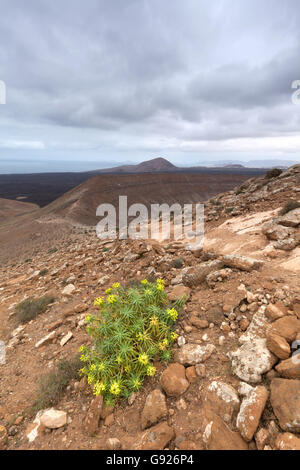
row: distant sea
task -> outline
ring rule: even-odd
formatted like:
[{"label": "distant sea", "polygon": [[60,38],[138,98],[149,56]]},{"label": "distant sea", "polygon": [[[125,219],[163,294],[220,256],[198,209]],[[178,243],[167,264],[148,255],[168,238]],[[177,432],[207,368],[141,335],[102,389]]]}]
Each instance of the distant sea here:
[{"label": "distant sea", "polygon": [[13,174],[38,173],[61,172],[81,172],[94,170],[116,166],[121,163],[112,162],[78,161],[59,161],[51,160],[53,161],[21,160],[14,160],[10,159],[4,160],[0,158],[0,174]]}]

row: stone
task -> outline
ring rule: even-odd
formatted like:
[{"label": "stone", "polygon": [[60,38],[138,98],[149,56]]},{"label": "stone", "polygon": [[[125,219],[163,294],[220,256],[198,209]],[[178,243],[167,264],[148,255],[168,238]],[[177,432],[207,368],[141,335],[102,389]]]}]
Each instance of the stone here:
[{"label": "stone", "polygon": [[180,364],[175,363],[168,366],[163,372],[160,380],[162,388],[168,396],[172,396],[176,397],[181,395],[187,390],[189,386],[189,382],[186,378],[186,375],[184,366]]},{"label": "stone", "polygon": [[191,290],[189,287],[181,285],[176,285],[178,286],[174,287],[168,296],[170,301],[175,301],[184,297],[186,297],[186,299],[189,299],[191,291]]},{"label": "stone", "polygon": [[5,427],[0,425],[0,450],[5,450],[6,448],[8,434],[6,429]]},{"label": "stone", "polygon": [[282,430],[286,431],[300,433],[300,380],[292,380],[276,378],[271,382],[271,403],[274,413],[278,420]]},{"label": "stone", "polygon": [[211,260],[213,261],[208,261],[201,264],[195,268],[194,267],[187,270],[187,272],[183,273],[182,278],[184,285],[191,287],[196,286],[200,284],[206,280],[206,276],[211,273],[223,267],[222,261],[216,260]]},{"label": "stone", "polygon": [[67,296],[72,296],[76,288],[75,287],[73,284],[69,284],[63,289],[62,294],[63,295],[69,297]]},{"label": "stone", "polygon": [[292,308],[294,312],[294,314],[298,317],[296,318],[300,319],[300,301],[299,299],[295,299],[297,300],[294,300],[292,304]]},{"label": "stone", "polygon": [[62,427],[66,425],[67,423],[67,413],[63,411],[57,410],[52,408],[48,410],[44,411],[40,418],[41,424],[47,428],[52,429],[57,429]]},{"label": "stone", "polygon": [[213,418],[215,414],[222,418],[225,422],[230,424],[239,411],[240,405],[240,400],[237,392],[232,386],[225,383],[221,381],[212,381],[207,388],[203,394],[204,416],[209,423]]},{"label": "stone", "polygon": [[256,445],[258,450],[263,450],[266,445],[268,442],[270,436],[268,431],[264,428],[261,428],[256,434],[255,439]]},{"label": "stone", "polygon": [[241,344],[247,342],[251,342],[259,338],[266,338],[267,332],[266,332],[268,325],[269,327],[269,322],[267,317],[265,313],[265,306],[261,306],[257,312],[253,316],[250,324],[248,328],[244,334],[240,336],[239,341]]},{"label": "stone", "polygon": [[203,440],[208,451],[209,450],[248,450],[248,445],[242,438],[238,432],[233,432],[224,422],[219,416],[215,416],[213,420],[207,425],[203,434]]},{"label": "stone", "polygon": [[197,446],[196,445],[193,441],[189,441],[185,440],[180,443],[178,447],[179,450],[197,450]]},{"label": "stone", "polygon": [[284,227],[273,221],[268,221],[270,222],[265,223],[262,228],[262,232],[269,240],[276,241],[283,240],[288,238],[292,235],[293,231],[288,228]]},{"label": "stone", "polygon": [[205,378],[206,376],[206,368],[204,364],[197,364],[195,367],[196,374],[201,378]]},{"label": "stone", "polygon": [[293,434],[289,433],[283,433],[278,436],[274,444],[276,449],[282,451],[291,451],[300,450],[300,439]]},{"label": "stone", "polygon": [[77,313],[81,313],[85,312],[88,308],[88,307],[85,303],[81,303],[77,305],[74,308],[74,312]]},{"label": "stone", "polygon": [[223,297],[223,312],[226,314],[230,314],[237,307],[238,307],[242,300],[244,300],[244,299],[246,295],[246,291],[236,290],[237,291],[227,292]]},{"label": "stone", "polygon": [[68,332],[61,340],[60,342],[60,346],[63,347],[67,342],[71,340],[73,336],[72,332]]},{"label": "stone", "polygon": [[122,445],[118,438],[108,438],[106,442],[106,446],[108,450],[120,450],[122,447]]},{"label": "stone", "polygon": [[145,404],[141,416],[141,426],[143,430],[157,423],[163,418],[167,416],[167,412],[166,401],[164,394],[158,389],[156,389],[149,394],[146,399]]},{"label": "stone", "polygon": [[274,333],[284,338],[289,342],[291,342],[295,341],[297,334],[300,333],[300,320],[298,319],[294,316],[286,316],[282,318],[277,320],[273,323],[269,332]]},{"label": "stone", "polygon": [[112,425],[114,421],[114,413],[109,414],[105,419],[104,422],[104,426],[108,427]]},{"label": "stone", "polygon": [[103,397],[100,395],[93,399],[91,403],[88,411],[84,421],[84,429],[87,434],[92,435],[96,434],[98,430],[99,424],[100,419],[103,408]]},{"label": "stone", "polygon": [[175,360],[181,364],[186,366],[190,366],[205,362],[216,350],[214,345],[210,344],[203,346],[195,344],[189,343],[182,346],[175,354]]},{"label": "stone", "polygon": [[190,323],[197,328],[202,329],[207,329],[209,326],[209,322],[206,320],[202,320],[196,316],[195,315],[190,318]]},{"label": "stone", "polygon": [[190,366],[192,367],[188,367],[185,372],[186,372],[186,376],[187,380],[191,383],[194,383],[197,379],[197,375],[196,370],[194,366]]},{"label": "stone", "polygon": [[236,425],[242,436],[247,442],[251,441],[258,427],[260,419],[265,407],[269,394],[267,389],[263,386],[259,386],[255,388],[243,399],[237,419]]},{"label": "stone", "polygon": [[237,351],[228,353],[228,356],[231,360],[233,373],[238,376],[242,380],[251,383],[259,383],[262,379],[262,375],[271,370],[278,359],[267,349],[266,339],[258,338],[243,344]]},{"label": "stone", "polygon": [[281,362],[281,363],[276,366],[276,370],[280,375],[282,377],[290,379],[300,379],[300,351],[299,354],[294,355],[290,358]]},{"label": "stone", "polygon": [[290,345],[288,343],[284,338],[278,335],[274,334],[269,334],[267,338],[267,345],[268,349],[280,359],[284,360],[289,358],[291,351]]},{"label": "stone", "polygon": [[272,322],[284,317],[286,314],[287,313],[285,308],[283,306],[276,304],[269,304],[266,309],[266,315]]},{"label": "stone", "polygon": [[43,346],[52,342],[56,337],[56,331],[53,331],[50,333],[35,344],[35,348],[39,348]]},{"label": "stone", "polygon": [[282,216],[281,216],[277,219],[277,223],[283,226],[287,227],[291,227],[295,228],[299,226],[300,224],[300,208],[297,208],[293,210]]},{"label": "stone", "polygon": [[134,450],[163,450],[175,436],[175,431],[165,422],[163,422],[151,428],[144,433],[142,435],[137,441],[134,447]]},{"label": "stone", "polygon": [[258,260],[251,258],[243,256],[233,255],[226,255],[222,257],[223,264],[227,266],[228,267],[250,272],[253,270],[256,270],[261,268],[263,264],[263,261]]}]

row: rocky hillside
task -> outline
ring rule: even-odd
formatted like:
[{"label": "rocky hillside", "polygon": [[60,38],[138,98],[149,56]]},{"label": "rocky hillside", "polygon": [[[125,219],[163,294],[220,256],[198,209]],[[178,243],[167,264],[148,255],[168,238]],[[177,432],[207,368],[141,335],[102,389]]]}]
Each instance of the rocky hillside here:
[{"label": "rocky hillside", "polygon": [[[17,449],[190,449],[278,450],[300,449],[300,248],[299,225],[300,164],[279,175],[252,179],[233,190],[219,195],[206,202],[206,235],[203,249],[193,252],[188,250],[184,241],[98,241],[93,230],[74,226],[67,239],[57,237],[51,246],[32,253],[30,259],[2,265],[0,269],[0,339],[6,344],[6,361],[0,364],[0,448]],[[147,380],[143,389],[112,409],[104,407],[102,398],[93,396],[90,386],[72,373],[70,366],[56,391],[53,408],[40,406],[38,413],[30,408],[40,398],[39,379],[45,375],[58,378],[57,368],[62,359],[69,360],[75,356],[80,345],[90,343],[84,327],[87,313],[97,312],[92,302],[114,282],[126,284],[146,277],[163,278],[170,301],[185,294],[188,299],[177,323],[178,340],[170,364],[156,363],[157,374]],[[24,298],[49,296],[49,304],[41,314],[27,323],[19,323],[16,307]]]}]

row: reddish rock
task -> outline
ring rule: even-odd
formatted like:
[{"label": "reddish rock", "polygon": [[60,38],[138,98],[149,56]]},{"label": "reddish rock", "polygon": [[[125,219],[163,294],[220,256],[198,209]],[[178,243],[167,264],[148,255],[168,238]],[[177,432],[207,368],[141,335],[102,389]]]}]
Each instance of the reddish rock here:
[{"label": "reddish rock", "polygon": [[191,291],[191,290],[189,287],[181,285],[177,285],[179,286],[174,287],[168,296],[169,298],[169,300],[174,301],[183,297],[186,297],[186,299],[189,299]]},{"label": "reddish rock", "polygon": [[179,444],[178,449],[181,450],[197,450],[197,448],[196,444],[192,441],[183,441]]},{"label": "reddish rock", "polygon": [[199,329],[207,329],[209,326],[209,322],[206,320],[202,320],[196,316],[195,315],[190,318],[190,323],[194,326]]},{"label": "reddish rock", "polygon": [[233,432],[224,422],[219,416],[215,416],[213,420],[206,426],[203,436],[203,440],[208,450],[248,450],[248,446],[242,438],[238,432]]},{"label": "reddish rock", "polygon": [[216,414],[223,419],[227,423],[231,423],[234,417],[236,417],[240,407],[240,402],[238,394],[232,386],[220,381],[212,381],[203,394],[203,413],[205,417],[207,423],[211,421]]},{"label": "reddish rock", "polygon": [[285,338],[273,333],[272,335],[272,333],[268,335],[267,340],[267,345],[268,349],[280,359],[284,360],[289,358],[291,351],[290,345],[288,343]]},{"label": "reddish rock", "polygon": [[105,418],[104,423],[105,426],[108,427],[112,425],[114,421],[114,415],[113,413],[109,415]]},{"label": "reddish rock", "polygon": [[293,434],[289,433],[283,433],[285,434],[280,434],[277,438],[275,442],[275,448],[278,450],[300,450],[300,439]]},{"label": "reddish rock", "polygon": [[296,338],[297,334],[300,333],[300,320],[298,319],[294,316],[286,316],[282,318],[277,320],[273,323],[271,328],[270,331],[271,334],[276,334],[284,338],[289,342],[293,342]]},{"label": "reddish rock", "polygon": [[135,450],[163,450],[175,436],[174,430],[165,422],[163,422],[147,430],[138,440],[134,446]]},{"label": "reddish rock", "polygon": [[237,419],[236,425],[242,436],[246,441],[250,442],[252,439],[258,427],[260,419],[265,407],[269,394],[267,389],[263,386],[259,386],[250,391],[249,393],[244,399],[241,406]]},{"label": "reddish rock", "polygon": [[186,378],[186,375],[184,366],[180,364],[172,364],[166,368],[161,377],[161,385],[164,390],[168,396],[173,396],[177,397],[184,393],[189,387],[189,383]]},{"label": "reddish rock", "polygon": [[223,300],[223,312],[229,314],[237,307],[238,307],[241,301],[245,299],[246,295],[246,290],[235,290],[237,291],[228,292],[224,295]]},{"label": "reddish rock", "polygon": [[190,383],[194,383],[197,379],[197,375],[196,370],[194,366],[190,366],[192,367],[188,367],[185,372],[186,372],[186,376],[188,380]]},{"label": "reddish rock", "polygon": [[278,304],[269,304],[266,309],[265,313],[269,320],[274,321],[275,321],[286,316],[287,312],[287,309],[280,303],[276,303]]},{"label": "reddish rock", "polygon": [[8,434],[6,428],[4,426],[0,426],[0,450],[2,450],[6,449],[7,440]]},{"label": "reddish rock", "polygon": [[282,377],[290,379],[300,379],[300,351],[299,354],[297,354],[286,360],[281,362],[281,363],[276,366],[276,370]]},{"label": "reddish rock", "polygon": [[96,433],[97,433],[102,410],[103,408],[103,396],[99,396],[92,400],[91,404],[84,421],[84,431],[90,435],[94,435]]},{"label": "reddish rock", "polygon": [[141,425],[143,430],[155,424],[163,418],[167,416],[167,412],[166,401],[164,394],[158,389],[156,389],[147,396],[146,400],[141,416]]},{"label": "reddish rock", "polygon": [[271,383],[271,403],[274,413],[278,420],[282,430],[296,433],[300,432],[300,380],[291,380],[275,378]]}]

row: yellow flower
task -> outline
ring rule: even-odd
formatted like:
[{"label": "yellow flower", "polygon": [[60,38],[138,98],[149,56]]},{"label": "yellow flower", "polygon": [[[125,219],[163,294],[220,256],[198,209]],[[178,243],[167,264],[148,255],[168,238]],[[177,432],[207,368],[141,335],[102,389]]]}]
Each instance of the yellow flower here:
[{"label": "yellow flower", "polygon": [[168,317],[174,321],[176,321],[178,317],[178,311],[177,313],[176,309],[172,308],[173,309],[168,309],[167,312]]},{"label": "yellow flower", "polygon": [[104,299],[101,297],[99,297],[95,299],[94,304],[96,306],[100,306],[104,303]]},{"label": "yellow flower", "polygon": [[103,363],[99,363],[97,367],[99,369],[97,370],[101,372],[105,370],[105,365]]},{"label": "yellow flower", "polygon": [[93,391],[94,389],[94,394],[97,396],[101,395],[106,389],[106,385],[102,382],[97,382],[94,386]]},{"label": "yellow flower", "polygon": [[90,322],[92,318],[91,314],[88,314],[85,318],[85,320],[86,324],[90,323]]},{"label": "yellow flower", "polygon": [[156,372],[156,368],[153,366],[149,366],[147,369],[147,375],[150,376],[154,376]]},{"label": "yellow flower", "polygon": [[80,358],[80,359],[82,362],[86,362],[88,359],[86,355],[82,354]]},{"label": "yellow flower", "polygon": [[157,279],[157,290],[162,291],[164,291],[165,285],[165,281],[162,279]]},{"label": "yellow flower", "polygon": [[145,279],[141,281],[142,286],[143,285],[147,285],[148,284],[148,280],[146,279]]},{"label": "yellow flower", "polygon": [[85,350],[85,346],[83,345],[81,345],[78,350],[78,352],[84,352]]},{"label": "yellow flower", "polygon": [[119,382],[115,381],[114,381],[111,386],[110,389],[110,393],[114,395],[119,395],[121,392],[121,390]]},{"label": "yellow flower", "polygon": [[111,293],[112,289],[111,288],[107,288],[109,289],[106,289],[105,294],[107,295]]},{"label": "yellow flower", "polygon": [[120,287],[120,283],[115,283],[111,286],[115,289],[118,289]]},{"label": "yellow flower", "polygon": [[142,354],[140,354],[138,358],[138,360],[141,364],[146,365],[148,364],[148,355],[144,353]]},{"label": "yellow flower", "polygon": [[154,316],[150,318],[150,325],[153,326],[158,326],[159,322],[158,317],[156,316]]},{"label": "yellow flower", "polygon": [[120,364],[123,362],[121,357],[120,356],[119,354],[116,359],[116,361],[119,365]]},{"label": "yellow flower", "polygon": [[136,336],[138,341],[140,342],[144,340],[144,335],[142,333],[138,333]]},{"label": "yellow flower", "polygon": [[95,364],[91,364],[90,368],[91,372],[92,370],[93,372],[97,370],[97,368]]},{"label": "yellow flower", "polygon": [[176,341],[179,335],[177,333],[173,332],[172,332],[170,336],[172,341]]},{"label": "yellow flower", "polygon": [[132,384],[132,385],[134,389],[138,389],[141,385],[141,381],[137,379],[135,379]]},{"label": "yellow flower", "polygon": [[117,301],[117,299],[115,295],[109,295],[107,299],[107,301],[111,304],[116,303]]},{"label": "yellow flower", "polygon": [[145,292],[146,295],[151,295],[151,290],[150,289],[146,289]]}]

